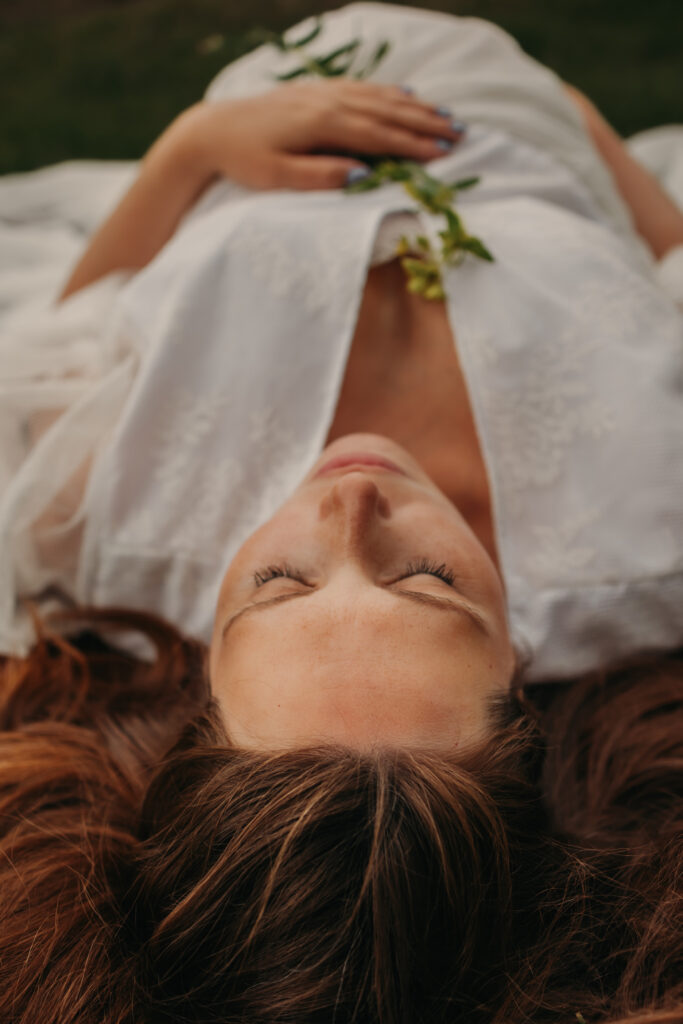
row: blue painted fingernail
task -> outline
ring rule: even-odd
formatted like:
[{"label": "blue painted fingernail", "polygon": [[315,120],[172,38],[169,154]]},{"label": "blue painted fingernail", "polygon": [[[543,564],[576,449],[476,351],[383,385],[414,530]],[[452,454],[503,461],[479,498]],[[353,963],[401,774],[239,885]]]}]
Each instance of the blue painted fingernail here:
[{"label": "blue painted fingernail", "polygon": [[452,120],[450,127],[452,131],[459,133],[463,133],[467,131],[467,125],[463,122],[456,120]]},{"label": "blue painted fingernail", "polygon": [[371,172],[371,168],[353,167],[348,172],[346,178],[346,185],[350,185],[366,178]]},{"label": "blue painted fingernail", "polygon": [[412,87],[405,85],[404,85],[399,86],[399,87],[401,91],[408,95],[412,95],[416,92],[415,91]]},{"label": "blue painted fingernail", "polygon": [[439,116],[446,118],[452,118],[452,111],[445,107],[441,106],[437,106],[435,109],[435,113]]},{"label": "blue painted fingernail", "polygon": [[452,149],[454,144],[453,140],[441,139],[436,140],[436,145],[443,150],[448,151]]}]

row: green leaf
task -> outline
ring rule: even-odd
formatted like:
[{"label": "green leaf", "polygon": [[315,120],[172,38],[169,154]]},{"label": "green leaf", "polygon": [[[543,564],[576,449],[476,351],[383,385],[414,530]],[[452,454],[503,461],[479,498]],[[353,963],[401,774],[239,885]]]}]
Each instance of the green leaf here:
[{"label": "green leaf", "polygon": [[452,209],[447,209],[443,212],[446,217],[449,231],[454,238],[458,240],[465,236],[465,234],[461,219]]},{"label": "green leaf", "polygon": [[284,44],[289,48],[300,48],[312,42],[320,33],[322,29],[322,19],[319,14],[316,18],[316,24],[309,34],[294,42]]},{"label": "green leaf", "polygon": [[408,163],[399,163],[391,161],[383,161],[378,166],[378,170],[384,178],[394,181],[407,181],[411,179],[413,173],[411,167]]},{"label": "green leaf", "polygon": [[435,199],[441,187],[441,182],[438,181],[425,174],[419,184],[419,188],[426,198]]},{"label": "green leaf", "polygon": [[380,186],[382,182],[373,175],[370,175],[364,178],[345,186],[345,193],[358,193],[372,190]]},{"label": "green leaf", "polygon": [[478,176],[474,177],[464,178],[452,183],[451,188],[455,190],[462,191],[470,188],[476,185],[480,182],[481,178]]},{"label": "green leaf", "polygon": [[[353,55],[361,40],[355,41],[338,48],[324,57],[304,57],[304,65],[284,73],[275,76],[278,81],[289,81],[302,75],[309,74],[318,75],[322,77],[336,77],[347,73],[353,60]],[[352,54],[351,59],[344,64],[335,66],[333,62],[338,58],[348,53]]]},{"label": "green leaf", "polygon": [[279,81],[289,81],[301,76],[309,73],[309,69],[300,66],[292,71],[277,75],[276,78]]},{"label": "green leaf", "polygon": [[411,180],[405,180],[404,186],[409,195],[421,202],[425,202],[424,195],[422,189]]},{"label": "green leaf", "polygon": [[331,67],[326,69],[325,73],[325,77],[329,78],[343,76],[348,69],[348,65],[344,67],[335,68]]},{"label": "green leaf", "polygon": [[480,239],[469,236],[460,243],[460,247],[466,251],[471,253],[479,258],[490,262],[494,262],[494,257],[481,241]]},{"label": "green leaf", "polygon": [[452,191],[439,180],[431,177],[423,171],[411,175],[411,179],[405,181],[405,188],[408,193],[422,203],[432,213],[445,213],[453,199]]},{"label": "green leaf", "polygon": [[374,53],[369,62],[357,77],[367,78],[377,67],[386,55],[390,48],[390,44],[388,40],[384,40],[377,48]]},{"label": "green leaf", "polygon": [[427,277],[432,271],[432,269],[426,261],[416,258],[406,256],[401,260],[401,264],[404,269],[412,275],[415,275],[421,278]]},{"label": "green leaf", "polygon": [[356,39],[349,43],[337,48],[325,56],[317,58],[316,61],[321,67],[326,67],[333,63],[335,59],[346,54],[355,53],[355,52],[360,44],[360,39]]}]

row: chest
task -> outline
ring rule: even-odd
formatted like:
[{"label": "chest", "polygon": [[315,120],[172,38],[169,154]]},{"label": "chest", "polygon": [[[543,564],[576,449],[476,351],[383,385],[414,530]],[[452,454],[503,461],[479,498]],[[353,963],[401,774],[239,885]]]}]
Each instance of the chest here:
[{"label": "chest", "polygon": [[326,444],[348,433],[365,432],[385,435],[403,446],[417,459],[443,492],[455,503],[490,552],[495,554],[488,482],[465,381],[458,358],[455,342],[444,303],[428,301],[406,291],[404,273],[397,259],[369,271],[339,399]]}]

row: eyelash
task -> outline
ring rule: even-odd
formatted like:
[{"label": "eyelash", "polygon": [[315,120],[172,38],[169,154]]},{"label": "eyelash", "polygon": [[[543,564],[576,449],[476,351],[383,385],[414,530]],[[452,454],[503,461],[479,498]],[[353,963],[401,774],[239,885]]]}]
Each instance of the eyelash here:
[{"label": "eyelash", "polygon": [[[453,571],[443,563],[439,564],[424,558],[420,558],[413,562],[409,562],[401,579],[413,575],[428,574],[437,577],[452,587],[456,576]],[[300,572],[286,563],[282,565],[271,565],[255,572],[253,577],[254,583],[258,588],[271,579],[281,577],[291,578],[305,584],[305,580]]]}]

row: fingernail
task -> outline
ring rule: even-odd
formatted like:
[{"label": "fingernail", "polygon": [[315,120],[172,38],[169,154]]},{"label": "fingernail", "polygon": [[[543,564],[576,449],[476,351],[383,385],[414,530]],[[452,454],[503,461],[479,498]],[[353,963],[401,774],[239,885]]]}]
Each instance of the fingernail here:
[{"label": "fingernail", "polygon": [[441,106],[437,106],[435,109],[435,113],[439,116],[447,118],[453,118],[452,112],[448,108]]},{"label": "fingernail", "polygon": [[451,140],[443,139],[439,139],[435,141],[437,146],[445,151],[449,151],[453,148],[454,142]]},{"label": "fingernail", "polygon": [[465,123],[458,120],[452,120],[450,126],[451,130],[458,133],[465,133],[467,130],[467,126]]},{"label": "fingernail", "polygon": [[348,172],[346,178],[346,185],[350,185],[366,178],[371,172],[371,168],[353,167]]},{"label": "fingernail", "polygon": [[399,86],[399,87],[401,91],[408,95],[414,95],[415,91],[412,87],[405,85],[404,85]]}]

